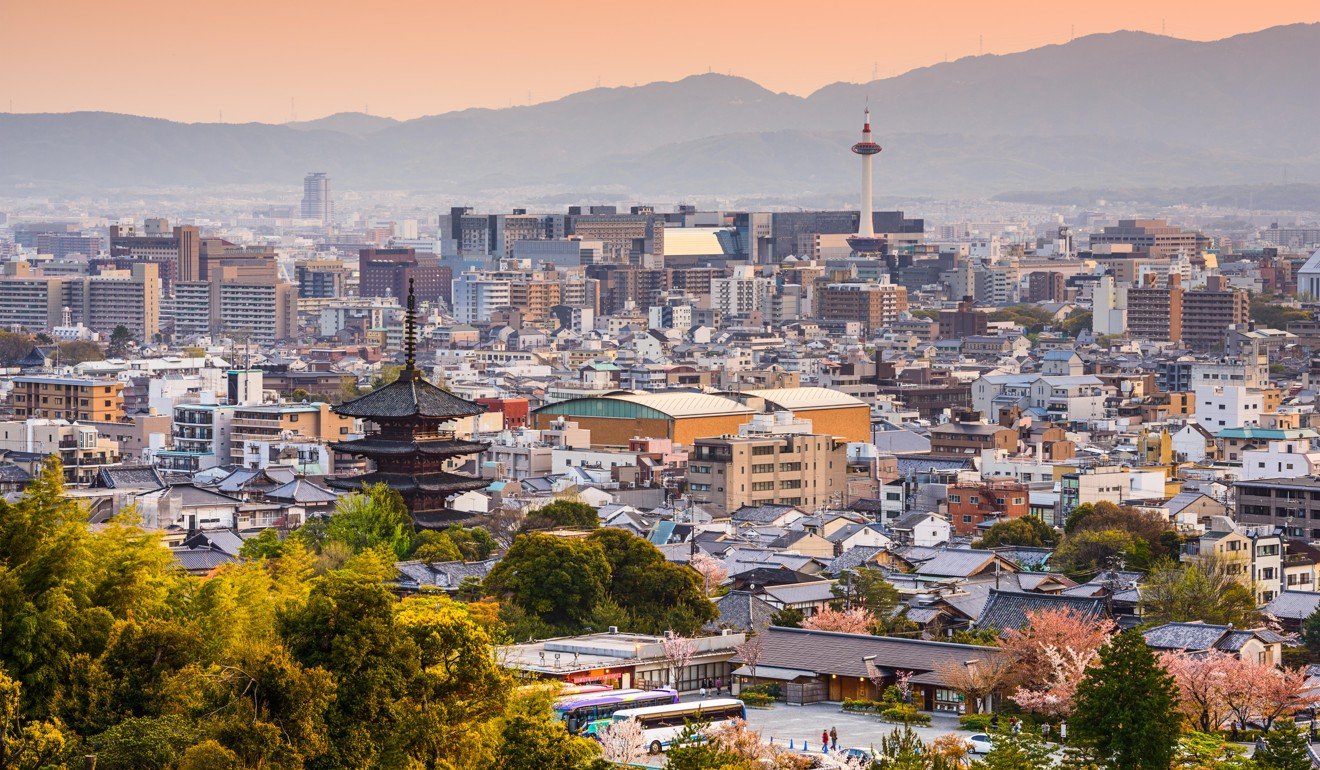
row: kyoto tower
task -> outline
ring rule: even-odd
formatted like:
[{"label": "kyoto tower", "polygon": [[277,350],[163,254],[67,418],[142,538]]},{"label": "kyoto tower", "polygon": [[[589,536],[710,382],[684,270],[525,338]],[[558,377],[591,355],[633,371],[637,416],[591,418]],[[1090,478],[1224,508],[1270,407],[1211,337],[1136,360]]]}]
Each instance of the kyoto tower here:
[{"label": "kyoto tower", "polygon": [[881,152],[881,146],[872,140],[869,107],[865,110],[865,120],[862,135],[862,140],[851,147],[853,153],[862,156],[862,193],[858,233],[848,239],[849,246],[858,254],[875,254],[885,250],[886,239],[876,237],[873,225],[872,171],[873,157]]}]

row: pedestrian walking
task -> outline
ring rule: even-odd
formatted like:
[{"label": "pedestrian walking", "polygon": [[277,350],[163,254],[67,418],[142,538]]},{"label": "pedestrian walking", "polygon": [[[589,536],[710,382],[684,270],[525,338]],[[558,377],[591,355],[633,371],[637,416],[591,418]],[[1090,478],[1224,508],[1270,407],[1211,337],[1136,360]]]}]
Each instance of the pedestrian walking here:
[{"label": "pedestrian walking", "polygon": [[829,730],[823,730],[822,735],[822,748],[823,753],[828,751],[829,747],[830,739],[830,735]]},{"label": "pedestrian walking", "polygon": [[833,747],[837,752],[838,748],[838,734],[836,728],[832,726],[829,731],[829,735]]},{"label": "pedestrian walking", "polygon": [[715,681],[715,685],[717,694],[723,694],[723,684],[722,677],[717,677]]}]

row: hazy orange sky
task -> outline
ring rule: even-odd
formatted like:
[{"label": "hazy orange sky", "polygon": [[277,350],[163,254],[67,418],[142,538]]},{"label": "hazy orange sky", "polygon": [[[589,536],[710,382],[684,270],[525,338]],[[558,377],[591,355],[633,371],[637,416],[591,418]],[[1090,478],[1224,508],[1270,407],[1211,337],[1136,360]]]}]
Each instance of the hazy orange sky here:
[{"label": "hazy orange sky", "polygon": [[806,94],[832,81],[869,81],[874,69],[881,77],[979,52],[1006,53],[1069,40],[1069,36],[1132,29],[1206,41],[1280,24],[1320,21],[1320,1],[1306,0],[1256,2],[1119,0],[1078,2],[999,0],[903,2],[832,0],[778,2],[659,0],[650,3],[577,1],[313,0],[0,0],[0,110],[23,112],[106,110],[192,121],[289,121],[355,109],[402,119],[469,107],[496,107],[544,101],[589,88],[671,80],[710,69],[747,77],[775,90]]}]

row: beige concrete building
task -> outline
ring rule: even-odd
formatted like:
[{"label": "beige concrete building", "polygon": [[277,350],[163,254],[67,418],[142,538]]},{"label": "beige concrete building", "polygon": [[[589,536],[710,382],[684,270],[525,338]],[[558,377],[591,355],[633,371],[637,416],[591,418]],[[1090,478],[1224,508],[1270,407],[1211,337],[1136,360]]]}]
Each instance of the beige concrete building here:
[{"label": "beige concrete building", "polygon": [[118,421],[124,419],[123,398],[124,383],[116,380],[50,376],[19,376],[13,378],[13,389],[11,397],[15,417],[19,419],[36,418],[100,421]]},{"label": "beige concrete building", "polygon": [[100,433],[97,428],[89,425],[72,424],[62,419],[33,418],[25,420],[0,422],[0,450],[9,455],[11,460],[35,475],[48,455],[58,455],[63,465],[66,481],[73,484],[86,484],[91,482],[102,467],[119,463],[121,458],[119,444]]},{"label": "beige concrete building", "polygon": [[712,437],[697,439],[688,463],[688,483],[693,501],[716,512],[729,512],[746,505],[774,504],[791,505],[807,510],[828,504],[846,503],[846,442],[832,435],[794,433]]}]

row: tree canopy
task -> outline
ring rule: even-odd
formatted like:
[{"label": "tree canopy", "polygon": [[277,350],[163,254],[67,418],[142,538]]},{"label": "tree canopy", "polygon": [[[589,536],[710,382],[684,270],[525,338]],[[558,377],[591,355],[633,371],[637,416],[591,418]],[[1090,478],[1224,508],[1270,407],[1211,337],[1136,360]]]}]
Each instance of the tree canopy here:
[{"label": "tree canopy", "polygon": [[1160,665],[1140,633],[1131,631],[1117,635],[1100,650],[1097,663],[1088,669],[1077,686],[1070,734],[1093,749],[1104,767],[1138,770],[1169,770],[1181,725],[1175,681]]},{"label": "tree canopy", "polygon": [[[384,583],[403,526],[388,495],[366,493],[347,505],[356,527],[333,523],[303,538],[264,533],[250,541],[246,560],[222,566],[201,578],[179,570],[157,534],[136,528],[131,510],[94,531],[86,527],[86,512],[63,493],[61,466],[52,459],[17,502],[0,501],[0,766],[25,770],[64,766],[86,754],[96,754],[99,768],[328,770],[342,768],[455,768],[590,767],[599,755],[593,744],[570,737],[549,711],[547,696],[515,696],[512,680],[497,663],[492,644],[502,632],[488,603],[463,604],[444,596],[397,597]],[[474,529],[453,540],[482,548]],[[597,554],[602,592],[609,562]],[[337,547],[342,558],[326,559]]]}]

